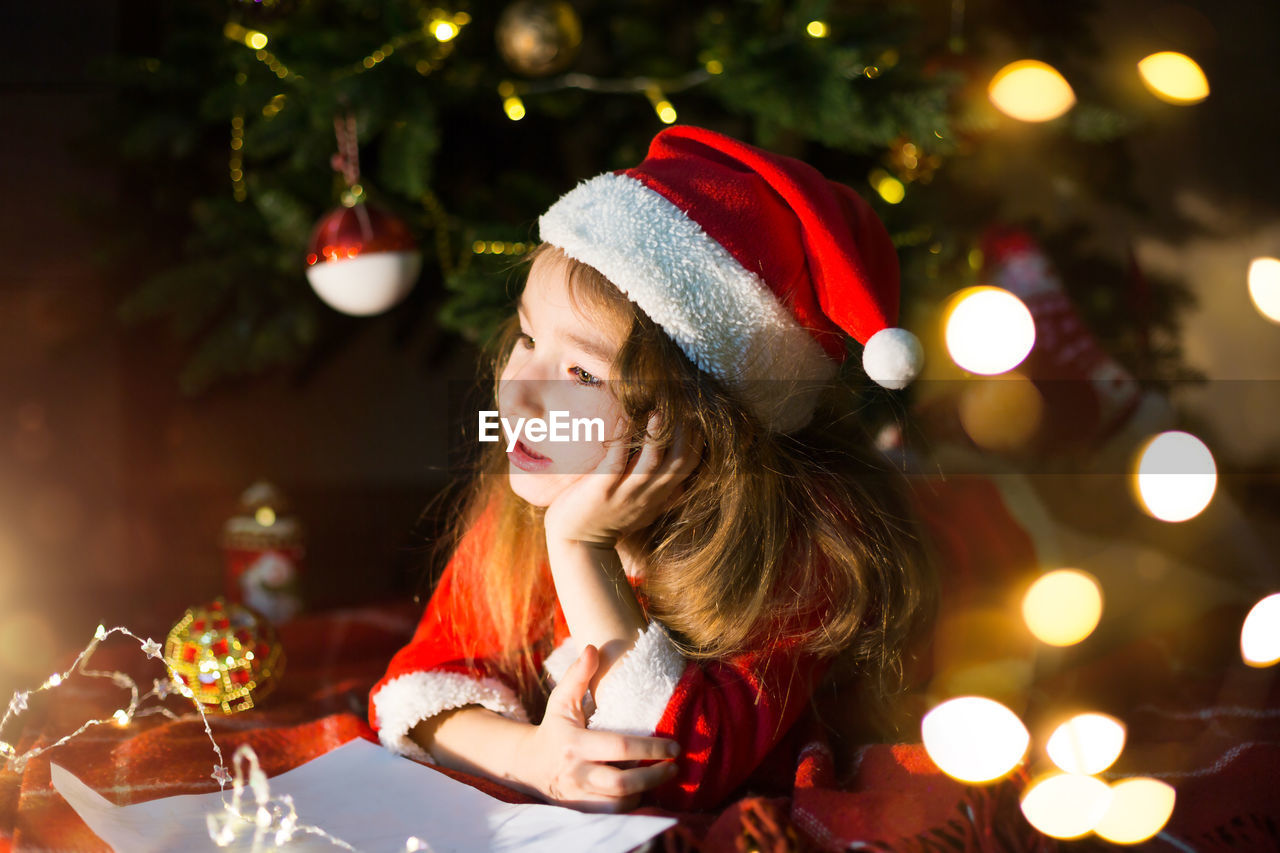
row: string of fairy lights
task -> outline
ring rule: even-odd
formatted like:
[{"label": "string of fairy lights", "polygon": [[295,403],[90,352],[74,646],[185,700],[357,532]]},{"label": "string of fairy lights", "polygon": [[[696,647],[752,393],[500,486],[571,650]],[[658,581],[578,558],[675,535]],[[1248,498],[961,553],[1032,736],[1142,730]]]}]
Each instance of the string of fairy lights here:
[{"label": "string of fairy lights", "polygon": [[[649,102],[660,121],[670,124],[677,120],[677,112],[668,97],[698,85],[723,71],[723,63],[713,58],[706,58],[703,67],[672,79],[644,77],[607,79],[579,73],[572,73],[541,81],[501,81],[496,89],[505,115],[514,122],[527,115],[523,97],[570,89],[617,94],[642,94]],[[417,60],[413,66],[420,75],[426,76],[437,70],[452,51],[454,40],[472,20],[465,11],[450,12],[435,8],[422,11],[423,24],[410,31],[396,35],[362,58],[333,72],[334,80],[372,70],[397,51],[418,43],[428,43],[434,48],[429,58]],[[279,57],[267,49],[271,39],[266,33],[229,21],[224,28],[224,36],[253,51],[253,55],[283,82],[303,81],[303,76],[292,72]],[[231,120],[230,147],[228,170],[234,199],[242,203],[247,197],[244,176],[244,111],[238,107]],[[448,249],[447,216],[437,197],[428,190],[421,200],[435,227],[439,260],[446,275],[455,265]],[[520,255],[531,249],[531,243],[495,240],[473,240],[472,253],[478,255]],[[288,96],[279,92],[261,109],[265,117],[272,118],[283,109]],[[247,77],[240,71],[235,81],[242,86]],[[811,24],[809,34],[817,32]]]},{"label": "string of fairy lights", "polygon": [[[638,94],[645,97],[660,122],[670,125],[678,120],[678,112],[670,98],[725,72],[722,60],[703,54],[700,67],[674,78],[635,77],[610,79],[574,72],[543,80],[500,80],[496,93],[506,118],[520,122],[528,113],[525,97],[572,89],[609,94]],[[1045,122],[1062,116],[1077,102],[1072,87],[1056,69],[1036,59],[1024,59],[1006,64],[991,78],[987,91],[993,105],[1005,115],[1023,122]],[[408,46],[425,43],[434,49],[429,57],[415,61],[414,66],[423,77],[435,71],[451,53],[455,41],[472,19],[466,12],[433,8],[421,10],[422,25],[394,36],[368,54],[331,73],[335,79],[367,72]],[[1195,104],[1209,95],[1207,79],[1194,60],[1182,53],[1163,51],[1144,58],[1137,65],[1142,81],[1155,96],[1171,104]],[[893,169],[875,168],[868,175],[869,186],[889,205],[904,201],[908,183],[927,183],[939,164],[939,158],[921,150],[915,143],[901,139],[886,156]],[[280,80],[293,83],[302,79],[266,47],[271,40],[264,32],[229,21],[223,30],[227,38],[243,45]],[[238,202],[246,199],[243,175],[243,113],[238,111],[232,119],[231,150],[228,164],[233,196]],[[868,79],[875,79],[899,61],[898,52],[890,47],[855,72]],[[951,50],[963,51],[964,0],[951,0]],[[477,240],[472,245],[486,247],[475,254],[518,253],[511,242]],[[806,22],[803,34],[812,39],[827,39],[831,31],[827,21],[817,19]],[[431,196],[422,200],[439,232],[444,220],[438,199]],[[282,110],[287,95],[280,93],[262,108],[268,118]],[[453,263],[448,254],[439,255],[441,264],[452,269]],[[494,242],[504,246],[502,253],[493,250]],[[447,245],[447,238],[437,233],[437,241]]]},{"label": "string of fairy lights", "polygon": [[[130,692],[130,701],[107,717],[87,720],[75,730],[46,745],[19,752],[10,742],[0,739],[0,756],[9,772],[22,772],[31,760],[78,737],[97,726],[110,725],[124,730],[141,717],[160,715],[177,722],[183,718],[161,704],[144,705],[151,698],[162,701],[172,695],[189,695],[181,686],[180,676],[164,657],[161,644],[150,638],[143,638],[124,627],[106,628],[100,624],[91,640],[66,670],[55,672],[36,688],[15,691],[0,722],[1,735],[12,719],[28,711],[32,694],[55,690],[68,682],[74,675],[109,680],[116,686]],[[230,798],[224,796],[221,809],[205,815],[209,837],[219,848],[236,844],[255,853],[265,853],[284,847],[303,834],[327,840],[331,846],[355,853],[356,848],[318,826],[304,822],[298,814],[291,794],[273,795],[257,755],[249,744],[242,744],[234,751],[230,770],[213,734],[203,702],[189,694],[217,760],[210,777],[218,783],[221,792],[231,785]],[[152,689],[143,695],[132,677],[121,671],[87,669],[89,662],[101,643],[117,633],[135,640],[146,658],[159,660],[166,668],[166,677],[154,679]],[[405,840],[403,853],[418,853],[430,850],[428,843],[413,835]]]},{"label": "string of fairy lights", "polygon": [[[189,696],[217,759],[210,776],[223,792],[231,785],[231,798],[224,797],[221,811],[206,815],[210,838],[221,848],[248,839],[254,852],[278,849],[300,835],[318,836],[338,848],[355,852],[356,848],[316,826],[301,821],[290,795],[272,796],[266,776],[252,747],[243,743],[232,756],[232,769],[228,768],[221,748],[214,737],[204,704],[181,686],[180,675],[164,657],[161,644],[150,638],[143,638],[124,627],[107,628],[99,624],[92,638],[67,669],[52,673],[39,687],[15,691],[0,722],[0,736],[12,720],[28,710],[33,695],[61,688],[74,676],[107,680],[120,689],[129,691],[129,702],[105,718],[91,718],[58,740],[20,752],[8,740],[0,740],[0,756],[9,772],[22,773],[30,761],[69,742],[96,727],[110,725],[124,730],[140,718],[158,715],[177,722],[183,718],[161,703],[171,695]],[[142,694],[135,679],[118,670],[94,670],[87,666],[100,645],[115,633],[134,639],[146,658],[160,661],[166,667],[165,677],[154,679],[152,689]],[[419,838],[406,839],[405,853],[429,849]],[[251,805],[245,798],[246,791],[254,797]],[[146,704],[154,698],[157,704]]]},{"label": "string of fairy lights", "polygon": [[[247,744],[242,744],[233,755],[234,774],[231,800],[224,800],[223,811],[207,814],[207,826],[211,840],[219,847],[227,847],[245,840],[242,836],[252,833],[248,840],[252,853],[271,851],[289,844],[297,835],[312,835],[327,841],[332,846],[357,853],[357,848],[317,826],[303,822],[299,817],[291,795],[273,796],[266,776],[261,767],[255,751]],[[423,849],[418,839],[410,838],[404,849],[410,852]],[[251,808],[245,800],[246,791],[254,796]]]},{"label": "string of fairy lights", "polygon": [[[123,627],[106,628],[99,624],[92,639],[67,669],[53,673],[39,686],[30,690],[15,691],[0,722],[0,736],[12,718],[27,711],[32,695],[58,688],[75,674],[91,678],[109,680],[116,686],[129,691],[131,698],[125,707],[117,709],[108,717],[88,720],[72,732],[51,743],[20,752],[8,741],[0,739],[0,758],[4,758],[8,769],[15,772],[21,772],[31,759],[60,746],[94,727],[109,724],[125,729],[135,718],[159,714],[175,720],[179,718],[171,711],[159,704],[142,707],[145,701],[152,698],[162,701],[173,693],[182,693],[178,675],[163,657],[161,644],[150,638],[143,638]],[[146,658],[159,660],[166,668],[166,677],[154,680],[152,690],[141,695],[136,683],[128,674],[118,671],[87,670],[88,662],[101,643],[113,634],[121,634],[137,641]],[[218,760],[211,775],[223,788],[231,780],[221,749],[215,741],[203,705],[195,703],[206,733]]]},{"label": "string of fairy lights", "polygon": [[[543,80],[501,80],[496,88],[505,116],[515,122],[527,116],[525,97],[572,89],[608,94],[640,94],[647,100],[659,121],[669,125],[678,120],[678,113],[670,98],[700,85],[724,72],[723,62],[707,53],[700,57],[701,67],[673,78],[635,77],[610,79],[574,72]],[[437,69],[450,54],[454,41],[471,20],[467,12],[451,12],[435,8],[423,11],[423,25],[394,37],[364,57],[334,72],[335,79],[372,70],[398,50],[423,41],[435,47],[430,58],[416,61],[414,68],[424,77]],[[297,82],[304,78],[292,72],[267,46],[270,40],[266,33],[229,21],[223,35],[253,51],[253,56],[284,82]],[[244,111],[238,108],[232,120],[228,169],[234,199],[242,203],[247,197],[244,175]],[[421,200],[435,228],[438,260],[446,276],[456,267],[449,246],[448,217],[437,197],[427,189]],[[898,147],[894,156],[912,180],[918,177],[926,182],[937,165],[937,157],[918,159],[914,145],[907,143]],[[521,255],[533,248],[527,242],[477,239],[471,242],[472,255]],[[857,73],[872,80],[897,62],[897,51],[883,50],[874,62],[857,69]],[[872,173],[872,184],[886,198],[892,199],[896,180],[880,169]],[[288,95],[280,92],[261,108],[265,117],[272,118],[283,109]],[[817,19],[806,24],[805,35],[817,39],[828,37],[829,29],[826,23]],[[246,79],[243,71],[236,75],[236,82],[242,86]],[[782,34],[773,40],[780,43],[790,38]],[[359,200],[359,185],[353,198]],[[916,171],[922,161],[926,168]]]}]

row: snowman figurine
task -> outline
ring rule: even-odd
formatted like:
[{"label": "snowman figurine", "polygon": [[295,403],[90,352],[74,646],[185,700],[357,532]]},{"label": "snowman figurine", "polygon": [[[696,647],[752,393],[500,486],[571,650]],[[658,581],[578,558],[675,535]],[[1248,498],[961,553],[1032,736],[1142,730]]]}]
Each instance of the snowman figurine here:
[{"label": "snowman figurine", "polygon": [[241,512],[227,521],[222,532],[221,543],[226,563],[226,594],[229,600],[247,605],[278,625],[301,612],[303,603],[299,593],[299,583],[305,549],[303,528],[299,521],[288,513],[288,501],[275,485],[260,479],[247,489],[240,498]]}]

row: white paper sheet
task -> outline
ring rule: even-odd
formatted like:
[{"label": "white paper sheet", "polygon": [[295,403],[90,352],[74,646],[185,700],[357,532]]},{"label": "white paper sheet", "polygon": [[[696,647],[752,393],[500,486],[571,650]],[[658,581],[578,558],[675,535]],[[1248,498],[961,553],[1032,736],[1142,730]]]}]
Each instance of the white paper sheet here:
[{"label": "white paper sheet", "polygon": [[[291,794],[300,821],[320,828],[365,853],[404,853],[406,839],[417,836],[436,853],[455,851],[544,851],[548,853],[631,850],[677,822],[669,818],[585,813],[552,805],[510,805],[434,770],[358,738],[322,756],[269,780],[272,798]],[[53,786],[101,839],[120,853],[249,851],[251,834],[235,846],[218,848],[209,836],[205,815],[222,812],[231,792],[178,796],[125,806],[115,806],[56,763],[51,766]],[[330,851],[339,849],[314,836],[297,835],[285,850]],[[242,811],[252,814],[254,800],[248,795]]]}]

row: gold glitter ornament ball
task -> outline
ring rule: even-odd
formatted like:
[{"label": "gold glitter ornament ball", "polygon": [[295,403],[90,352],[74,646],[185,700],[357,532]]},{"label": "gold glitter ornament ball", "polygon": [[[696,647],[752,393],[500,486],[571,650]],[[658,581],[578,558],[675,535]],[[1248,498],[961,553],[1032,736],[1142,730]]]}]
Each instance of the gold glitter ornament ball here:
[{"label": "gold glitter ornament ball", "polygon": [[165,660],[177,675],[177,688],[184,696],[197,700],[208,710],[231,714],[250,709],[273,689],[284,670],[285,658],[273,627],[266,619],[247,607],[218,598],[210,603],[189,608],[168,634],[164,650]]},{"label": "gold glitter ornament ball", "polygon": [[576,56],[581,43],[582,31],[580,19],[571,5],[563,0],[519,0],[504,10],[496,26],[495,34],[499,50],[504,60],[511,69],[526,76],[542,76],[556,73],[567,68]]}]

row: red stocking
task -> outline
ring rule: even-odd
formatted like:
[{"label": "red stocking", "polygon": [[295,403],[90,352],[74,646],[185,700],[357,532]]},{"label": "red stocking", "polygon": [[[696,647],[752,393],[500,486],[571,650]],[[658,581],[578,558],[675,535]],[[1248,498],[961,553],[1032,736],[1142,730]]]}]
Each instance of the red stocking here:
[{"label": "red stocking", "polygon": [[1036,326],[1036,344],[1020,370],[1034,382],[1044,398],[1045,407],[1039,437],[1042,449],[1050,451],[1075,447],[1096,447],[1116,432],[1133,414],[1143,394],[1135,378],[1103,350],[1071,303],[1049,261],[1030,235],[1017,228],[993,227],[983,240],[987,282],[1016,294],[1029,309]]}]

